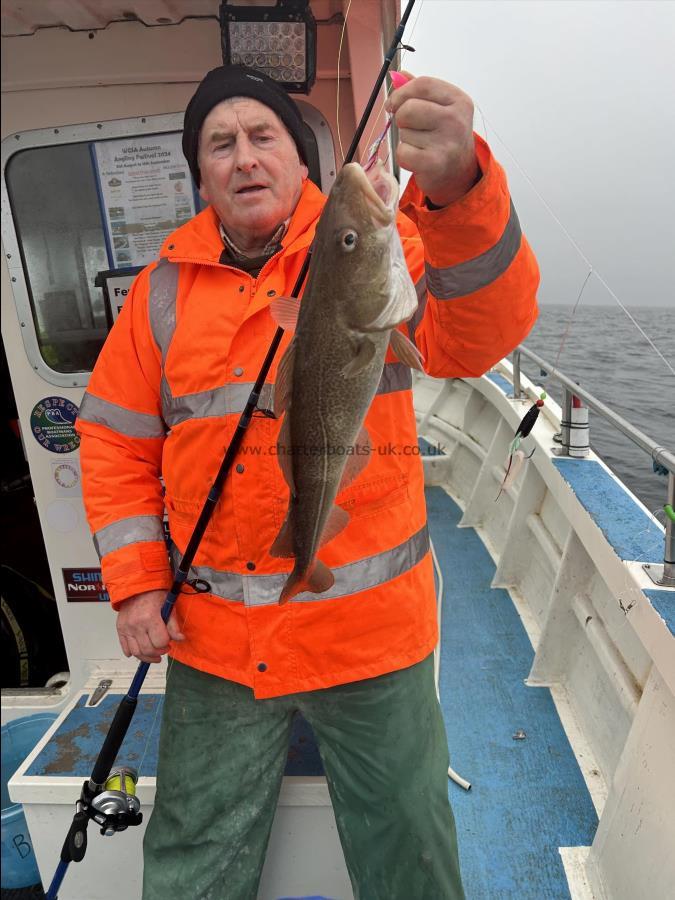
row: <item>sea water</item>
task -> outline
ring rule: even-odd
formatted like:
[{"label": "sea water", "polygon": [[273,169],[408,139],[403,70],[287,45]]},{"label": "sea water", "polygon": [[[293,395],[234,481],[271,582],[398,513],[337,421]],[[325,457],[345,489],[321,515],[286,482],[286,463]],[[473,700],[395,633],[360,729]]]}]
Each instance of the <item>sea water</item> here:
[{"label": "sea water", "polygon": [[[623,417],[657,443],[675,453],[675,377],[619,306],[580,306],[571,318],[572,306],[541,305],[539,319],[524,344],[553,365],[560,350],[557,368]],[[589,411],[591,446],[639,499],[664,522],[663,506],[666,501],[667,479],[654,473],[651,457],[598,415]],[[671,365],[675,369],[675,299],[671,307],[633,307],[628,310]],[[561,403],[562,393],[559,384],[540,378],[539,366],[522,357],[522,370],[536,382],[543,384],[557,402]]]}]

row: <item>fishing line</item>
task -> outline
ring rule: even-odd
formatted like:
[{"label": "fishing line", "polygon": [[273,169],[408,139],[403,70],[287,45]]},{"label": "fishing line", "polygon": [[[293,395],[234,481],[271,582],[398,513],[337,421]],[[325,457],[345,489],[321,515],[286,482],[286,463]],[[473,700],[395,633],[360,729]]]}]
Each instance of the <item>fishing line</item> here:
[{"label": "fishing line", "polygon": [[336,128],[338,144],[341,157],[341,163],[344,163],[345,155],[341,139],[340,126],[340,77],[341,71],[340,67],[343,42],[351,6],[353,0],[349,0],[348,6],[346,11],[340,36],[337,60],[337,74],[336,97]]},{"label": "fishing line", "polygon": [[[655,555],[659,558],[663,556],[664,538],[663,534],[650,540],[647,546],[640,555],[628,561],[635,563],[649,563],[657,565],[651,557]],[[656,509],[649,511],[650,515],[654,517],[659,525],[661,525],[660,516],[664,517],[664,526],[667,515],[662,505]],[[655,524],[651,522],[640,530],[634,537],[635,542],[640,542],[641,538],[650,536],[651,526]]]},{"label": "fishing line", "polygon": [[[388,98],[393,89],[391,86],[387,87],[385,82],[385,97],[373,121],[365,143],[368,148],[366,159],[366,166],[369,168],[376,163],[376,155],[381,145],[393,122],[393,117],[390,115],[383,131],[374,143],[370,144],[380,118],[385,109]],[[425,0],[421,0],[420,4],[409,34],[405,39],[411,43]],[[401,45],[399,55],[398,72],[403,68],[403,62],[406,54],[414,49],[408,45]],[[388,150],[384,160],[385,165],[390,157],[391,141],[388,146]]]},{"label": "fishing line", "polygon": [[587,285],[593,272],[592,267],[587,274],[568,320],[567,326],[559,347],[554,364],[554,368],[558,368],[559,359],[572,324],[573,319]]},{"label": "fishing line", "polygon": [[477,104],[475,104],[475,109],[477,109],[480,114],[483,126],[483,130],[484,132],[483,136],[485,141],[489,143],[488,137],[488,133],[487,124],[483,112],[482,108]]},{"label": "fishing line", "polygon": [[513,161],[521,174],[526,180],[538,198],[565,235],[572,246],[590,270],[586,280],[594,275],[656,353],[666,365],[671,374],[675,375],[675,369],[627,309],[607,282],[597,271],[590,260],[543,196],[539,191],[530,177],[522,166],[513,152],[484,114],[481,108],[480,112],[484,122],[488,121],[493,132]]},{"label": "fishing line", "polygon": [[[337,71],[336,110],[336,128],[339,150],[344,163],[344,151],[341,140],[340,127],[340,63],[342,47],[352,0],[350,0],[344,19],[338,50]],[[372,123],[365,142],[366,146],[369,147],[378,122],[384,110],[390,91],[384,83],[385,97]],[[421,1],[409,35],[405,40],[411,40],[418,22],[424,1]],[[413,48],[402,44],[399,53],[399,68],[401,67],[406,53]],[[384,131],[378,139],[378,149],[391,125],[391,117],[385,127]],[[367,162],[371,162],[371,157],[373,153],[373,147],[368,151]],[[389,153],[386,158],[388,161]]]}]

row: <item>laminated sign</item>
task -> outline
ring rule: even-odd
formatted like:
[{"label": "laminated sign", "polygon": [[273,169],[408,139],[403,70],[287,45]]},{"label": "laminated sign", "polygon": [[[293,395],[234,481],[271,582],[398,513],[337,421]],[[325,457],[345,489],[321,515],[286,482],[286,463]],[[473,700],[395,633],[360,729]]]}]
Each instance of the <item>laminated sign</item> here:
[{"label": "laminated sign", "polygon": [[93,157],[109,259],[114,269],[146,265],[155,259],[164,240],[169,234],[192,217],[198,208],[192,180],[182,149],[180,132],[95,142],[92,146]]},{"label": "laminated sign", "polygon": [[62,569],[67,602],[109,602],[109,595],[103,584],[101,569],[96,568]]}]

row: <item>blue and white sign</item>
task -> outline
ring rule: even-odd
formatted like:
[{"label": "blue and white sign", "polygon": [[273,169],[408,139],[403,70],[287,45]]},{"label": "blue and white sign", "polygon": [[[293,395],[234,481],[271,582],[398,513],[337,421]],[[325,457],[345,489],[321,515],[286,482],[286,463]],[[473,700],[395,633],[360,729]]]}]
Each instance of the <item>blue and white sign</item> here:
[{"label": "blue and white sign", "polygon": [[78,449],[80,441],[79,435],[75,431],[75,421],[79,410],[77,405],[63,397],[53,396],[45,398],[35,405],[31,413],[30,422],[31,432],[40,445],[50,452],[61,454],[73,452]]}]

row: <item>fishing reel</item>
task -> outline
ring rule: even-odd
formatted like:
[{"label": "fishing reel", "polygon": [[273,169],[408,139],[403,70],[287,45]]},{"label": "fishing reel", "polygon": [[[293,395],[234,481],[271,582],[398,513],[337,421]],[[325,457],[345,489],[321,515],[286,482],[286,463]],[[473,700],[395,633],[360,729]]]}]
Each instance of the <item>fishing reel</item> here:
[{"label": "fishing reel", "polygon": [[135,769],[128,767],[119,767],[112,770],[104,785],[104,789],[90,800],[86,815],[101,826],[101,834],[107,836],[126,830],[130,826],[139,825],[142,821],[142,815],[140,811],[140,803],[136,795],[136,786],[138,779],[138,774]]},{"label": "fishing reel", "polygon": [[129,767],[119,767],[111,770],[100,791],[95,791],[98,786],[89,781],[84,782],[80,798],[76,804],[76,811],[61,852],[61,863],[79,862],[84,858],[87,848],[87,826],[90,819],[100,826],[100,833],[106,837],[125,830],[129,827],[141,824],[143,817],[140,811],[140,803],[136,795],[137,771]]}]

